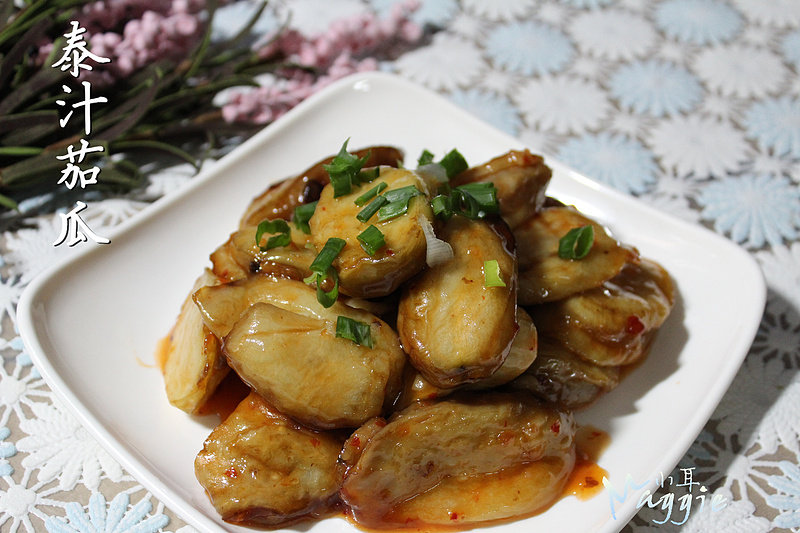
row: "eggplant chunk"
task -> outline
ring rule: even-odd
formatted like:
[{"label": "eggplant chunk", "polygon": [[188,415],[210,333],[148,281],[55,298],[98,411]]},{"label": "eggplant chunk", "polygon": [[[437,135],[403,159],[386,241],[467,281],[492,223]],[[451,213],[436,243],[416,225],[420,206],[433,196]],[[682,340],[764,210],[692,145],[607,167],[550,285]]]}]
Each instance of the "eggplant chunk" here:
[{"label": "eggplant chunk", "polygon": [[[573,207],[545,207],[538,215],[530,218],[514,229],[514,233],[517,243],[519,266],[519,304],[531,305],[560,299],[598,286],[619,273],[626,264],[634,260],[638,255],[635,250],[622,245],[612,238],[601,225],[579,213]],[[587,256],[579,260],[563,259],[558,256],[559,240],[571,229],[592,224],[594,231],[594,242]]]},{"label": "eggplant chunk", "polygon": [[551,169],[545,165],[542,157],[534,154],[527,150],[519,151],[514,150],[506,153],[478,166],[472,167],[454,177],[450,183],[455,186],[476,182],[491,182],[495,185],[501,215],[512,229],[537,213],[541,208],[545,199],[545,192],[552,175]]},{"label": "eggplant chunk", "polygon": [[[513,340],[508,355],[502,365],[491,376],[458,388],[465,390],[481,390],[497,387],[513,380],[528,369],[537,357],[538,339],[537,331],[528,313],[523,308],[517,307],[517,319],[519,330]],[[446,396],[457,389],[436,387],[427,380],[413,366],[409,365],[404,374],[403,385],[401,393],[397,403],[397,408],[404,408],[414,402],[422,400],[429,400]]]},{"label": "eggplant chunk", "polygon": [[[283,412],[302,423],[317,429],[357,427],[370,418],[381,414],[385,405],[390,405],[398,394],[405,358],[396,335],[387,324],[366,312],[348,308],[342,304],[316,314],[303,312],[302,304],[294,303],[287,304],[258,302],[249,307],[235,323],[222,344],[230,365],[247,384]],[[369,324],[373,347],[362,346],[344,338],[336,337],[336,313]],[[312,289],[302,287],[313,295]]]},{"label": "eggplant chunk", "polygon": [[[197,413],[210,397],[228,372],[229,368],[221,352],[219,339],[204,325],[200,312],[193,303],[190,294],[183,303],[177,320],[161,347],[162,371],[167,396],[171,404],[191,414]],[[202,287],[218,283],[217,279],[208,269],[195,282],[192,292]]]},{"label": "eggplant chunk", "polygon": [[392,524],[394,514],[400,509],[403,524],[409,518],[427,522],[440,523],[436,512],[429,512],[430,503],[424,503],[414,511],[420,515],[408,517],[408,503],[420,498],[434,503],[441,486],[443,499],[452,499],[459,508],[466,509],[472,505],[472,493],[453,490],[460,479],[468,486],[479,490],[484,481],[495,490],[501,490],[497,484],[487,483],[495,476],[508,476],[515,481],[515,489],[522,489],[527,477],[513,475],[527,465],[541,461],[561,460],[565,464],[557,469],[561,476],[555,487],[548,483],[547,497],[534,499],[533,508],[527,510],[521,503],[508,509],[478,506],[471,518],[474,522],[508,517],[541,507],[544,501],[557,497],[574,460],[574,441],[575,423],[570,414],[546,408],[528,394],[488,393],[473,397],[457,394],[439,401],[416,403],[396,415],[368,441],[355,465],[344,480],[340,493],[343,500],[350,508],[356,521],[367,527]]},{"label": "eggplant chunk", "polygon": [[274,409],[258,395],[251,392],[224,421],[212,431],[195,460],[195,475],[224,521],[239,525],[272,527],[328,514],[332,510],[340,483],[340,476],[335,468],[343,440],[338,434],[318,432],[298,425]]},{"label": "eggplant chunk", "polygon": [[597,288],[559,301],[529,308],[541,335],[556,339],[586,360],[602,366],[613,366],[629,364],[638,360],[645,352],[653,335],[666,319],[674,303],[674,288],[667,272],[656,263],[642,258],[637,262],[628,264],[621,273]]},{"label": "eggplant chunk", "polygon": [[[505,361],[518,328],[516,321],[516,264],[513,247],[499,228],[501,223],[494,224],[455,216],[443,225],[441,238],[450,244],[454,253],[453,259],[429,269],[409,283],[399,303],[397,325],[401,341],[413,364],[434,386],[447,388],[490,377]],[[496,259],[506,286],[485,287],[484,262]]]},{"label": "eggplant chunk", "polygon": [[[329,176],[323,165],[330,164],[334,156],[330,156],[316,163],[298,175],[281,181],[271,186],[259,196],[253,199],[243,215],[240,224],[240,228],[259,224],[262,220],[279,218],[289,220],[297,206],[317,201],[322,190],[329,182]],[[397,148],[386,146],[372,146],[353,152],[358,158],[369,156],[364,166],[376,166],[385,165],[395,167],[403,160],[404,156],[403,152]]]},{"label": "eggplant chunk", "polygon": [[[319,251],[331,237],[345,239],[346,245],[333,264],[338,272],[341,292],[351,297],[368,298],[386,296],[398,288],[402,283],[425,267],[427,245],[420,218],[430,221],[433,217],[427,194],[427,187],[417,174],[409,170],[380,167],[380,176],[373,181],[356,188],[349,194],[334,198],[332,185],[323,189],[314,214],[309,222],[313,244]],[[355,218],[364,207],[356,205],[354,201],[365,192],[385,182],[387,187],[382,194],[404,187],[415,186],[422,194],[409,200],[407,213],[381,222],[377,213],[365,223]],[[357,237],[372,224],[384,235],[385,245],[371,256],[363,249]]]},{"label": "eggplant chunk", "polygon": [[509,384],[512,388],[526,390],[545,401],[553,403],[567,409],[578,409],[589,405],[603,394],[615,388],[620,382],[620,368],[616,366],[600,366],[585,360],[569,350],[559,342],[549,339],[541,339],[536,361],[522,374]]},{"label": "eggplant chunk", "polygon": [[[300,280],[310,274],[310,265],[316,256],[316,252],[308,247],[309,237],[290,223],[291,241],[288,245],[262,251],[255,241],[257,225],[245,227],[231,234],[230,238],[213,252],[210,257],[214,274],[221,279],[228,282],[246,278],[254,273]],[[266,244],[269,234],[262,237],[262,245]]]}]

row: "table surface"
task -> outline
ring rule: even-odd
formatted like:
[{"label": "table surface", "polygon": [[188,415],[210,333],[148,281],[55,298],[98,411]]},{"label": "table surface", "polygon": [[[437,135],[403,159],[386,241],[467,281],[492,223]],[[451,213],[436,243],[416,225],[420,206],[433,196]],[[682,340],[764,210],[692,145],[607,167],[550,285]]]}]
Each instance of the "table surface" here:
[{"label": "table surface", "polygon": [[[423,0],[412,20],[430,29],[424,41],[390,60],[381,59],[377,66],[432,89],[529,146],[552,155],[585,174],[688,221],[707,227],[744,247],[761,266],[769,288],[768,301],[753,345],[727,394],[672,476],[677,480],[689,475],[730,501],[722,511],[694,513],[684,525],[666,523],[663,510],[645,508],[625,527],[626,531],[668,530],[761,532],[800,531],[800,149],[800,0],[561,0]],[[31,362],[15,329],[15,306],[25,285],[44,268],[75,249],[52,246],[60,226],[58,213],[42,212],[35,198],[21,206],[32,213],[27,226],[0,234],[0,354],[0,531],[92,531],[90,521],[102,515],[116,532],[194,531],[121,468],[60,405]],[[171,194],[192,178],[192,171],[178,167],[152,174],[146,193],[93,201],[90,223],[97,234],[135,215],[152,198]],[[293,11],[292,26],[307,34],[323,32],[335,19],[369,11],[385,17],[393,0],[284,0],[275,9]],[[217,20],[236,19],[235,8]]]}]

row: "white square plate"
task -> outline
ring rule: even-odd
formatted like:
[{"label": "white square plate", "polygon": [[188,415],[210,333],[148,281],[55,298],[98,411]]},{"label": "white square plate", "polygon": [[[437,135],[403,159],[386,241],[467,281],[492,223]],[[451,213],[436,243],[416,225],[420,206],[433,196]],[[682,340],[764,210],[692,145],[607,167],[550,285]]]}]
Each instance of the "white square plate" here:
[{"label": "white square plate", "polygon": [[[196,276],[209,264],[208,254],[229,237],[248,202],[273,181],[296,173],[337,149],[350,136],[350,148],[386,143],[404,149],[410,166],[424,147],[439,155],[456,146],[473,165],[513,148],[522,148],[519,141],[488,126],[433,93],[386,74],[372,73],[347,78],[314,96],[195,178],[185,190],[154,203],[110,235],[112,242],[105,246],[84,246],[83,252],[35,279],[23,294],[18,311],[19,326],[27,347],[48,384],[127,470],[166,504],[201,531],[241,530],[220,521],[194,476],[193,460],[213,426],[212,418],[193,418],[168,404],[153,354],[158,340],[167,333]],[[618,239],[636,246],[643,255],[659,261],[673,276],[679,294],[675,310],[657,338],[648,357],[620,386],[578,417],[610,434],[611,443],[598,461],[618,488],[629,474],[637,484],[672,470],[698,434],[729,385],[751,343],[762,314],[766,292],[762,275],[750,256],[730,242],[702,228],[674,219],[582,176],[553,160],[548,161],[555,173],[548,193],[606,224]],[[538,516],[490,528],[505,533],[515,531],[618,532],[635,513],[637,496],[616,504],[616,518],[612,518],[608,495],[604,492],[585,502],[567,496]],[[351,532],[356,529],[343,519],[333,518],[296,527],[317,532]]]}]

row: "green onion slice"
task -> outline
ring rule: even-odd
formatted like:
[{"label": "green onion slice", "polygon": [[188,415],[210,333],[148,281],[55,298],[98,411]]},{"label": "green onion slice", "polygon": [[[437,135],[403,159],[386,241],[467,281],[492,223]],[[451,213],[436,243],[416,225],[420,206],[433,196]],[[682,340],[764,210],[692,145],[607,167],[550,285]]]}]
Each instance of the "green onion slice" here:
[{"label": "green onion slice", "polygon": [[431,152],[426,149],[424,149],[420,155],[417,162],[418,166],[423,166],[432,163],[434,156]]},{"label": "green onion slice", "polygon": [[[338,297],[339,280],[337,271],[333,268],[332,263],[344,247],[347,242],[342,239],[333,237],[328,240],[310,266],[312,274],[303,280],[305,283],[310,284],[316,283],[317,293],[317,300],[326,308],[331,307]],[[328,291],[322,290],[322,283],[330,277],[334,282],[334,287]]]},{"label": "green onion slice", "polygon": [[369,256],[373,256],[377,251],[385,245],[385,239],[383,233],[373,225],[371,225],[356,237],[361,244],[362,247]]},{"label": "green onion slice", "polygon": [[309,220],[313,215],[317,205],[317,201],[301,205],[295,208],[292,217],[292,221],[299,230],[306,234],[310,234]]},{"label": "green onion slice", "polygon": [[581,259],[587,256],[593,244],[594,238],[594,230],[592,225],[587,225],[570,229],[565,235],[560,238],[558,249],[558,256],[563,259]]},{"label": "green onion slice", "polygon": [[[277,219],[273,221],[267,220],[262,221],[257,227],[255,238],[256,245],[260,248],[261,251],[266,251],[278,247],[288,245],[291,241],[290,229],[287,222],[281,219]],[[277,234],[270,237],[265,245],[260,245],[262,237],[265,233],[272,234]]]},{"label": "green onion slice", "polygon": [[434,197],[431,201],[432,210],[434,215],[435,216],[446,221],[454,214],[453,199],[450,195],[441,194]]},{"label": "green onion slice", "polygon": [[488,260],[484,262],[484,283],[485,287],[505,287],[506,285],[502,278],[499,265],[497,260]]},{"label": "green onion slice", "polygon": [[445,168],[448,178],[451,178],[467,169],[468,165],[462,154],[455,149],[453,149],[447,153],[439,163]]},{"label": "green onion slice", "polygon": [[358,177],[362,167],[366,162],[369,156],[367,155],[360,159],[347,151],[348,138],[343,144],[338,153],[330,163],[322,166],[329,174],[334,193],[334,198],[351,193],[353,183],[358,183]]},{"label": "green onion slice", "polygon": [[366,183],[371,182],[378,178],[380,174],[380,167],[374,167],[367,170],[363,170],[358,173],[358,183]]},{"label": "green onion slice", "polygon": [[388,202],[386,198],[382,195],[376,197],[359,212],[356,216],[357,219],[365,224],[373,215],[378,212],[381,207]]},{"label": "green onion slice", "polygon": [[374,343],[371,334],[370,325],[344,316],[337,316],[336,337],[348,339],[359,345],[366,346],[370,348],[374,348]]},{"label": "green onion slice", "polygon": [[403,187],[387,191],[382,195],[391,203],[401,201],[407,203],[412,197],[423,194],[413,185]]},{"label": "green onion slice", "polygon": [[409,205],[409,200],[404,200],[400,200],[388,203],[379,209],[378,214],[378,220],[380,222],[392,219],[407,213]]},{"label": "green onion slice", "polygon": [[382,182],[377,185],[373,187],[355,199],[354,203],[358,206],[362,206],[371,200],[388,187],[387,182]]}]

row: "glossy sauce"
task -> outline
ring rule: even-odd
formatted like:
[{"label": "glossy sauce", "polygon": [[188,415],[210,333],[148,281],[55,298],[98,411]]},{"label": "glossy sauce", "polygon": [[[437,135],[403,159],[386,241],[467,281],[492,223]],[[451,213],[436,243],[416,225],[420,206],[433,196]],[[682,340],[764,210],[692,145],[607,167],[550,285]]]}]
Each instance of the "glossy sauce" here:
[{"label": "glossy sauce", "polygon": [[226,419],[240,403],[249,394],[250,388],[239,377],[235,372],[231,371],[222,381],[215,392],[203,406],[198,410],[197,414],[201,416],[215,414],[219,416],[221,421]]},{"label": "glossy sauce", "polygon": [[581,500],[588,500],[603,490],[602,478],[608,475],[607,471],[600,467],[597,463],[598,458],[611,442],[608,434],[590,426],[584,426],[579,428],[576,434],[576,463],[571,475],[568,479],[563,492],[564,496],[574,495]]}]

